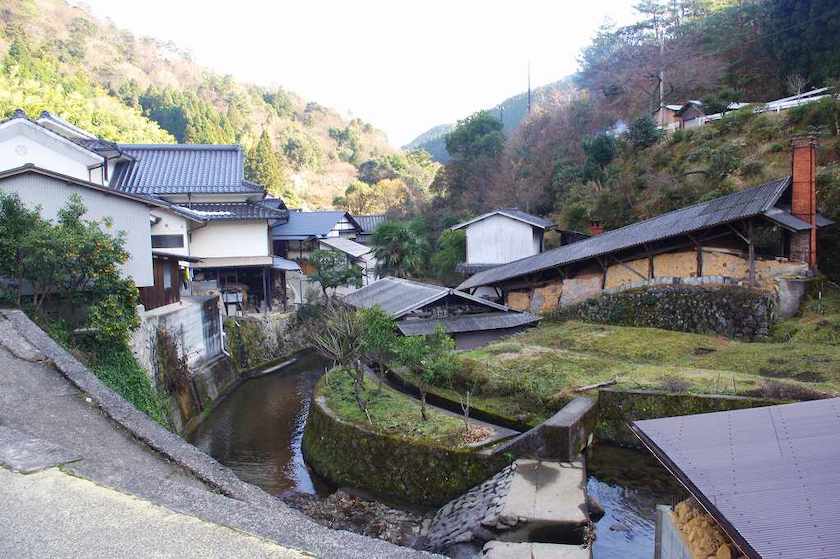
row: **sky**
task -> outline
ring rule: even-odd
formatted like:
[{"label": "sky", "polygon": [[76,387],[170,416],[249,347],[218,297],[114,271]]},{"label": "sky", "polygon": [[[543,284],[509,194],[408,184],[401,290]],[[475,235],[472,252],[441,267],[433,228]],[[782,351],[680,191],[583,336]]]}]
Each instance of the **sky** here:
[{"label": "sky", "polygon": [[451,122],[527,90],[529,61],[532,87],[558,80],[576,71],[578,54],[603,22],[626,23],[633,18],[632,0],[506,0],[426,0],[422,2],[405,0],[239,0],[235,2],[212,0],[84,0],[97,17],[107,17],[136,34],[173,42],[190,52],[195,61],[216,71],[265,86],[282,86],[308,99],[360,118],[385,131],[394,146],[401,146],[435,125]]}]

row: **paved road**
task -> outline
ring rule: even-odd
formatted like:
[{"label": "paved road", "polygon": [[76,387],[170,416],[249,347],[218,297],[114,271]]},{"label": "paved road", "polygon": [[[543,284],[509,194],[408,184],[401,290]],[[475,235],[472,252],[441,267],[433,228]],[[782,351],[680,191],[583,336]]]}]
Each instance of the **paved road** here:
[{"label": "paved road", "polygon": [[[0,310],[0,558],[152,557],[304,557],[306,552],[318,557],[357,559],[428,557],[432,555],[346,532],[326,529],[258,489],[236,479],[231,472],[185,442],[165,432],[106,390],[84,369],[85,386],[97,386],[84,393],[53,365],[69,357],[17,312]],[[164,457],[121,426],[129,424],[181,456],[179,463],[202,468],[202,479],[223,480],[226,494],[200,480],[192,471]],[[118,421],[108,418],[94,400],[110,399],[110,412]]]},{"label": "paved road", "polygon": [[174,513],[164,508],[69,475],[55,468],[28,475],[19,474],[0,468],[0,493],[4,504],[0,509],[0,556],[19,559],[53,557],[95,558],[108,557],[135,558],[170,557],[185,558],[198,557],[210,559],[235,557],[293,559],[309,556],[256,537],[186,515]]}]

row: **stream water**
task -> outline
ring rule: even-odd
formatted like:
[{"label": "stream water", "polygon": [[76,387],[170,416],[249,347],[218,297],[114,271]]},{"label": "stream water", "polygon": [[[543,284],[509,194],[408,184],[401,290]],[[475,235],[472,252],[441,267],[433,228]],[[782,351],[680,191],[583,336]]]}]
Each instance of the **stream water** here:
[{"label": "stream water", "polygon": [[[234,471],[240,478],[278,496],[285,496],[291,493],[328,494],[333,490],[308,468],[301,453],[301,440],[310,404],[313,387],[324,371],[324,363],[317,355],[302,353],[296,362],[280,371],[246,381],[216,407],[210,415],[188,438],[194,444]],[[587,462],[589,470],[588,492],[597,498],[605,510],[605,515],[596,525],[597,535],[593,550],[594,559],[649,559],[653,557],[655,510],[657,504],[672,504],[681,493],[668,474],[653,458],[641,452],[600,445],[588,453]]]}]

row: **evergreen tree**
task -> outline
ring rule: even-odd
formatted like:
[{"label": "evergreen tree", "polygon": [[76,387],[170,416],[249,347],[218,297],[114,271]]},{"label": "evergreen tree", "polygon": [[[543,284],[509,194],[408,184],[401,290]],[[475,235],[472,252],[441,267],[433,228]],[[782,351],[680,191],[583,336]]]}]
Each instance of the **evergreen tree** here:
[{"label": "evergreen tree", "polygon": [[286,173],[282,160],[273,147],[267,131],[263,130],[258,142],[248,152],[245,169],[246,178],[265,187],[270,194],[280,197],[288,191],[288,185]]}]

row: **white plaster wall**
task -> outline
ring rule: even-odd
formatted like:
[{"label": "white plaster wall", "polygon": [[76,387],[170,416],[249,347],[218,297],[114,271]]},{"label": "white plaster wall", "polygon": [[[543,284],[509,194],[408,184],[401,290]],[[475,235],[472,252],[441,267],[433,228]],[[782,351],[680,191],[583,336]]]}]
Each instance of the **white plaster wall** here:
[{"label": "white plaster wall", "polygon": [[188,220],[172,212],[162,209],[152,209],[151,214],[160,220],[151,226],[151,235],[181,235],[184,242],[184,248],[165,248],[159,249],[169,253],[188,256],[190,254],[189,247]]},{"label": "white plaster wall", "polygon": [[110,234],[125,231],[125,247],[129,255],[129,260],[123,265],[122,270],[125,275],[132,278],[138,287],[153,286],[153,273],[150,230],[149,207],[144,204],[84,187],[72,185],[67,182],[35,174],[22,174],[0,181],[0,192],[17,194],[27,207],[41,206],[41,215],[47,219],[54,220],[59,210],[66,205],[67,201],[72,194],[79,194],[87,208],[86,218],[98,220],[111,217],[113,224]]},{"label": "white plaster wall", "polygon": [[220,220],[208,222],[206,226],[193,230],[190,240],[190,250],[192,256],[209,258],[218,257],[269,256],[271,251],[267,221],[255,220],[250,221]]},{"label": "white plaster wall", "polygon": [[86,181],[102,183],[102,174],[98,171],[89,172],[88,167],[103,163],[103,159],[66,140],[55,138],[54,135],[31,124],[26,125],[21,121],[11,121],[0,130],[0,171],[16,168],[29,164]]},{"label": "white plaster wall", "polygon": [[[132,335],[131,343],[132,351],[139,363],[154,381],[153,371],[155,370],[154,357],[157,331],[160,326],[167,329],[178,341],[185,354],[190,365],[208,361],[220,353],[210,354],[204,337],[203,314],[203,304],[207,297],[184,297],[182,301],[146,312],[140,313],[141,325]],[[213,310],[221,313],[217,303]],[[213,298],[218,302],[218,295]],[[222,324],[221,314],[219,324]]]},{"label": "white plaster wall", "polygon": [[467,247],[467,264],[498,264],[505,263],[540,253],[539,236],[533,234],[533,229],[531,225],[500,215],[494,215],[466,227]]}]

